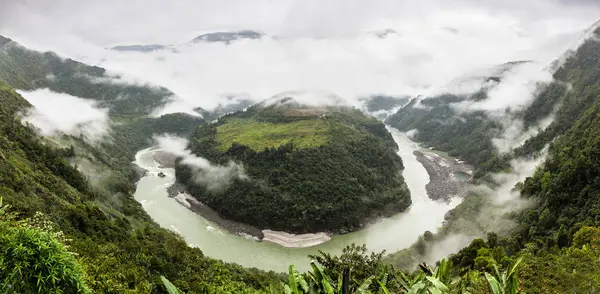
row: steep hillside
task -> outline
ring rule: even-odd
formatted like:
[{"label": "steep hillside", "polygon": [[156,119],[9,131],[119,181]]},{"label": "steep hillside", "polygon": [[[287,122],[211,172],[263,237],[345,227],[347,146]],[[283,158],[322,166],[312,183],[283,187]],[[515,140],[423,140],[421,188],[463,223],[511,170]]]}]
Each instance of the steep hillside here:
[{"label": "steep hillside", "polygon": [[[530,200],[532,204],[523,210],[509,213],[505,216],[517,224],[517,228],[503,237],[490,233],[487,241],[477,239],[450,259],[462,268],[476,268],[489,267],[490,260],[506,267],[510,259],[522,258],[522,291],[540,293],[588,293],[600,290],[600,269],[595,261],[599,258],[598,236],[600,197],[600,166],[596,163],[599,155],[600,103],[600,29],[596,29],[595,34],[574,51],[554,74],[554,82],[547,86],[523,114],[524,119],[554,108],[554,120],[550,125],[516,149],[506,155],[506,159],[521,156],[532,156],[549,143],[548,157],[533,175],[514,187],[520,194],[521,198]],[[438,234],[426,234],[410,249],[391,255],[386,261],[399,265],[421,260],[445,242],[462,233],[461,226],[464,222],[478,223],[483,207],[494,207],[493,200],[486,196],[485,190],[478,189],[471,194],[452,212],[447,215],[445,224]],[[475,140],[473,133],[463,132],[461,136]]]},{"label": "steep hillside", "polygon": [[[15,88],[23,90],[32,90],[44,88],[78,97],[97,101],[99,107],[107,107],[110,111],[110,131],[107,137],[103,140],[92,145],[83,137],[74,137],[65,135],[54,137],[53,141],[61,146],[73,146],[77,152],[77,158],[71,161],[83,167],[90,167],[87,175],[104,180],[94,183],[98,188],[117,187],[121,190],[134,191],[133,182],[137,179],[136,170],[131,164],[137,151],[152,146],[152,136],[165,133],[186,136],[199,124],[203,122],[202,118],[181,113],[155,117],[148,116],[157,108],[164,105],[173,93],[163,88],[122,83],[107,75],[105,69],[63,58],[51,52],[42,53],[25,48],[13,41],[3,37],[0,43],[0,79]],[[211,116],[210,112],[204,111],[204,115]]]},{"label": "steep hillside", "polygon": [[72,150],[56,148],[36,135],[31,128],[22,124],[15,114],[30,105],[8,86],[0,81],[0,195],[21,218],[30,217],[39,211],[70,239],[69,249],[78,254],[78,259],[83,263],[86,274],[86,282],[97,293],[124,293],[129,290],[141,292],[153,292],[162,287],[158,278],[163,273],[185,290],[198,292],[205,291],[213,292],[222,287],[232,292],[264,287],[273,278],[261,272],[248,270],[204,257],[199,249],[191,248],[177,235],[156,225],[127,191],[113,194],[90,186],[85,177],[68,163],[67,158],[75,155]]},{"label": "steep hillside", "polygon": [[217,211],[224,217],[260,227],[297,233],[324,231],[345,232],[357,229],[373,218],[379,216],[389,216],[406,209],[410,204],[409,192],[401,175],[402,161],[396,154],[397,146],[383,124],[353,109],[303,106],[285,99],[273,105],[260,104],[247,110],[226,115],[213,124],[202,126],[192,135],[189,148],[197,155],[209,159],[212,163],[225,166],[231,161],[243,165],[238,171],[242,175],[233,177],[228,185],[219,186],[200,184],[194,168],[180,163],[176,169],[178,181],[184,183],[193,196]]},{"label": "steep hillside", "polygon": [[[528,239],[551,239],[559,234],[565,234],[571,238],[574,230],[583,225],[600,225],[597,211],[600,206],[600,168],[597,164],[600,144],[598,135],[600,128],[600,40],[593,38],[584,43],[556,74],[556,77],[571,84],[572,88],[559,111],[555,122],[542,133],[525,144],[524,148],[531,148],[547,142],[552,138],[558,137],[550,146],[548,160],[532,177],[527,179],[523,188],[523,195],[540,200],[535,210],[529,211],[524,215],[522,220],[524,237]],[[596,32],[596,37],[600,37],[600,28]]]},{"label": "steep hillside", "polygon": [[106,70],[102,68],[88,65],[69,59],[65,59],[52,52],[42,53],[26,49],[17,43],[4,38],[0,41],[0,79],[17,89],[28,90],[47,88],[55,92],[68,94],[85,99],[91,99],[99,101],[99,106],[109,108],[111,115],[129,116],[149,115],[153,110],[167,102],[172,93],[164,88],[155,88],[147,86],[138,86],[119,82],[113,77],[108,76]]},{"label": "steep hillside", "polygon": [[[499,67],[494,75],[484,77],[484,82],[481,89],[471,94],[447,94],[431,97],[421,97],[415,98],[407,105],[386,120],[388,124],[403,131],[416,130],[415,139],[418,141],[466,161],[476,167],[475,178],[479,178],[491,172],[497,172],[508,169],[511,155],[498,150],[493,140],[503,136],[505,132],[516,134],[540,127],[544,127],[542,121],[555,113],[555,108],[564,98],[567,88],[566,84],[558,80],[548,84],[538,84],[536,94],[531,105],[520,111],[512,111],[508,106],[503,114],[477,110],[465,111],[461,109],[470,103],[484,103],[489,100],[488,93],[496,88],[504,81],[506,74],[517,67],[526,64],[525,62],[515,62],[505,64]],[[511,122],[523,121],[522,125],[506,122],[510,118]]]}]

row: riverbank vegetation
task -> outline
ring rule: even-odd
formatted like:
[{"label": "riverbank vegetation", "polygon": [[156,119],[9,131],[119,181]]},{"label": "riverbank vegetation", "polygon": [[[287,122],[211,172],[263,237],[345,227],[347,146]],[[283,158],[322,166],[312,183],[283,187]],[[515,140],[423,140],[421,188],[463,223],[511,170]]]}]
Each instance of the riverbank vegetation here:
[{"label": "riverbank vegetation", "polygon": [[406,209],[410,204],[409,192],[400,173],[403,167],[401,158],[397,156],[397,146],[383,124],[354,109],[311,108],[288,102],[271,106],[258,105],[241,112],[226,115],[213,124],[202,125],[191,135],[189,148],[194,154],[206,158],[215,164],[226,166],[232,161],[243,166],[243,177],[233,177],[230,184],[215,188],[200,182],[194,168],[181,162],[176,167],[177,180],[185,185],[191,195],[229,219],[250,224],[263,229],[270,229],[295,233],[307,233],[324,231],[345,232],[356,230],[372,219],[379,216],[390,216]]}]

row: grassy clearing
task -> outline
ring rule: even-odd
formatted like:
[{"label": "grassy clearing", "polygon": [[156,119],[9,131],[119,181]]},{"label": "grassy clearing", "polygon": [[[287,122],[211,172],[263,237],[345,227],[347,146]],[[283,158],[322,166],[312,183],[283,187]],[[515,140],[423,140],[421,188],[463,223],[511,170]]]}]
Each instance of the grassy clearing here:
[{"label": "grassy clearing", "polygon": [[217,127],[216,139],[219,143],[219,150],[226,151],[235,142],[239,144],[245,145],[256,151],[262,151],[266,148],[277,147],[293,141],[296,148],[305,148],[318,147],[326,144],[329,136],[330,123],[322,119],[313,119],[303,120],[287,123],[275,123],[261,122],[257,121],[253,118],[229,118],[226,123]]}]

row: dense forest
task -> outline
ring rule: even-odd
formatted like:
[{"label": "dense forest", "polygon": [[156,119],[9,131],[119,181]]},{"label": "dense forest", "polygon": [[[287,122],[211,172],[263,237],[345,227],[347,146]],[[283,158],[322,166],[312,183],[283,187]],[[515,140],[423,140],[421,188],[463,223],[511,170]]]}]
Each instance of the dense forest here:
[{"label": "dense forest", "polygon": [[371,219],[380,216],[390,216],[407,208],[410,204],[409,192],[400,173],[403,168],[402,161],[396,154],[397,146],[383,124],[354,109],[315,109],[289,103],[267,107],[253,106],[247,110],[226,115],[213,124],[201,125],[190,138],[190,149],[199,156],[205,157],[215,164],[226,166],[232,161],[243,165],[244,177],[232,177],[231,182],[219,187],[202,184],[196,177],[196,168],[185,164],[179,164],[176,169],[177,180],[187,186],[188,192],[225,217],[259,227],[298,233],[325,231],[344,232],[358,229]]}]

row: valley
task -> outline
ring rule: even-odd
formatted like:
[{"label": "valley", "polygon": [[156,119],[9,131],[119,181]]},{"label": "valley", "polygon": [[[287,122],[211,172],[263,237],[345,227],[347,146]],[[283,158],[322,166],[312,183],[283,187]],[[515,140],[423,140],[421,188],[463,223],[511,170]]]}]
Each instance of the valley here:
[{"label": "valley", "polygon": [[[321,244],[312,244],[306,248],[290,248],[265,240],[261,243],[248,235],[260,234],[261,230],[239,228],[240,224],[236,224],[214,215],[214,211],[197,213],[169,196],[167,190],[174,182],[174,170],[170,168],[162,168],[152,157],[153,150],[141,150],[136,157],[136,164],[150,172],[139,182],[135,196],[153,219],[163,227],[182,234],[188,244],[201,248],[209,256],[250,267],[256,267],[267,270],[286,271],[287,265],[279,261],[284,259],[293,264],[300,270],[309,270],[307,255],[318,254],[319,250],[332,254],[340,254],[343,248],[353,243],[366,244],[371,252],[387,251],[392,252],[408,246],[417,240],[422,231],[430,231],[435,232],[442,223],[446,213],[460,203],[461,199],[457,197],[448,198],[448,202],[431,200],[424,187],[429,183],[429,177],[423,165],[419,163],[412,152],[416,150],[428,152],[401,133],[390,129],[393,137],[399,148],[398,155],[403,158],[404,166],[412,172],[403,175],[411,192],[412,203],[406,212],[378,220],[358,231],[341,235],[333,235],[331,239]],[[164,179],[157,176],[158,172],[163,172],[168,175]],[[425,211],[428,215],[427,220],[420,217]]]},{"label": "valley", "polygon": [[85,7],[63,1],[41,6],[29,2],[4,5],[0,13],[0,160],[0,292],[33,293],[439,293],[595,293],[600,291],[600,26],[600,5],[557,1],[487,3],[468,0],[449,5],[439,0],[410,4],[383,2],[329,7],[290,0],[264,6],[256,0],[235,5],[184,3],[167,7],[153,0],[136,7],[110,0]]}]

